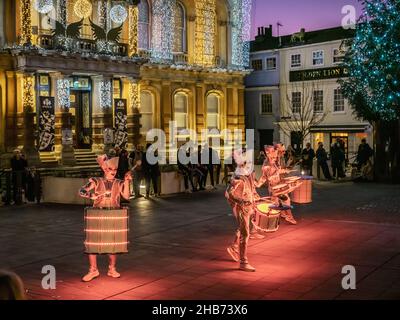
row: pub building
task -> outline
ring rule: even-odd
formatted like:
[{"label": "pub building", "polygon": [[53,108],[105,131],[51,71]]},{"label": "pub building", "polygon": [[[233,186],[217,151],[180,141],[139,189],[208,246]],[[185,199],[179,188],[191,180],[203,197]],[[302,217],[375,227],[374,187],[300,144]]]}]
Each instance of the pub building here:
[{"label": "pub building", "polygon": [[341,66],[346,49],[344,40],[354,37],[354,30],[347,30],[341,27],[306,32],[303,28],[295,34],[278,37],[272,36],[272,26],[265,28],[259,28],[259,34],[251,44],[250,60],[253,71],[246,79],[246,106],[247,126],[260,131],[260,145],[279,140],[287,145],[292,145],[295,149],[299,149],[300,145],[296,130],[301,120],[305,123],[313,118],[304,114],[309,113],[316,115],[314,124],[310,125],[310,135],[305,139],[304,145],[310,141],[315,151],[318,146],[318,142],[323,142],[325,148],[329,153],[329,146],[339,138],[345,142],[346,158],[353,162],[359,144],[364,137],[371,146],[373,138],[372,129],[368,123],[356,118],[347,100],[343,97],[338,80],[347,77],[347,70]]},{"label": "pub building", "polygon": [[143,0],[139,1],[83,0],[1,0],[0,5],[0,135],[1,166],[7,166],[13,149],[22,148],[30,164],[40,166],[82,166],[95,164],[95,156],[116,145],[130,149],[136,144],[145,145],[146,132],[153,128],[164,129],[168,138],[169,121],[176,121],[179,129],[191,129],[199,133],[204,129],[225,130],[244,129],[244,77],[248,72],[248,56],[243,35],[248,29],[250,10],[242,10],[242,6],[251,6],[249,1],[225,0]]}]

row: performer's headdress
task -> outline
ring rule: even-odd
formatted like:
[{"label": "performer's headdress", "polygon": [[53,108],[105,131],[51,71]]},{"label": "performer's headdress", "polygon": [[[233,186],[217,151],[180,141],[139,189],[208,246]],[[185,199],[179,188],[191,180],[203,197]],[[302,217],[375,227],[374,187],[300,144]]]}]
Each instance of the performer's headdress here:
[{"label": "performer's headdress", "polygon": [[103,171],[110,170],[115,170],[118,168],[119,162],[119,157],[108,158],[107,155],[101,155],[97,157],[97,161]]},{"label": "performer's headdress", "polygon": [[275,147],[274,146],[266,145],[264,148],[265,152],[268,158],[269,157],[276,157],[277,155],[277,151]]},{"label": "performer's headdress", "polygon": [[246,176],[250,175],[253,171],[254,169],[253,162],[253,158],[254,154],[253,150],[241,151],[243,150],[236,150],[233,152],[233,156],[237,166],[235,173],[237,175],[242,176]]}]

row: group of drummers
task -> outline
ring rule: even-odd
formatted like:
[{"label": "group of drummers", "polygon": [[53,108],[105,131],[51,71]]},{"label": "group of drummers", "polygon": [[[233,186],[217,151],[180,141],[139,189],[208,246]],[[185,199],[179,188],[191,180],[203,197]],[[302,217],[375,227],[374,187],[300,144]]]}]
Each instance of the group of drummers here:
[{"label": "group of drummers", "polygon": [[[276,144],[273,146],[265,146],[265,150],[266,158],[262,167],[262,175],[258,180],[255,176],[253,161],[253,155],[251,151],[245,152],[240,150],[234,151],[234,157],[237,167],[235,172],[226,190],[225,196],[231,206],[238,225],[234,241],[227,249],[229,254],[235,262],[239,262],[239,269],[248,272],[254,272],[255,268],[251,266],[248,260],[247,253],[248,242],[250,238],[261,238],[259,237],[250,237],[255,234],[263,234],[277,231],[279,227],[280,218],[282,218],[292,225],[296,225],[297,223],[293,216],[290,197],[291,193],[301,186],[302,182],[301,177],[297,175],[293,175],[294,171],[285,168],[284,161],[285,148],[283,144]],[[266,186],[268,193],[268,197],[261,197],[256,190]]]}]

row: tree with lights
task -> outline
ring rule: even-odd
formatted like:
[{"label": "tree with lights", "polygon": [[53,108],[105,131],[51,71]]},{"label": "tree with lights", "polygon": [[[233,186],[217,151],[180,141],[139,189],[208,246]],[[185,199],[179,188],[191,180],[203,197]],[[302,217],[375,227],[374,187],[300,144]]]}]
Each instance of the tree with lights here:
[{"label": "tree with lights", "polygon": [[340,81],[343,93],[348,100],[358,117],[368,121],[374,126],[375,152],[375,177],[379,180],[385,180],[400,181],[400,156],[399,139],[400,101],[400,0],[363,0],[364,6],[364,12],[357,25],[355,37],[343,44],[349,47],[344,62],[344,67],[349,71],[349,77]]}]

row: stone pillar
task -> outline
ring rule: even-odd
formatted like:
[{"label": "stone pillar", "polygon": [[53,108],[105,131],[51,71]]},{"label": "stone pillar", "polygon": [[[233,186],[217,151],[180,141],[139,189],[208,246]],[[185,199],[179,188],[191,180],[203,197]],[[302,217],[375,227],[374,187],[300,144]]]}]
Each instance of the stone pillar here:
[{"label": "stone pillar", "polygon": [[[104,130],[113,130],[113,98],[112,91],[113,93],[112,84],[112,77],[104,77],[99,83],[99,105],[101,110],[103,126]],[[108,142],[104,141],[104,147],[103,152],[108,154],[109,149],[113,147],[113,142],[109,141]]]},{"label": "stone pillar", "polygon": [[21,44],[31,45],[32,43],[32,34],[31,13],[31,1],[29,0],[21,0],[21,14],[20,18],[21,28]]},{"label": "stone pillar", "polygon": [[6,89],[6,109],[5,120],[6,124],[5,137],[5,145],[6,151],[11,152],[17,145],[17,124],[16,120],[17,108],[17,96],[16,77],[15,72],[11,71],[6,71],[6,80],[7,84]]},{"label": "stone pillar", "polygon": [[127,110],[128,118],[128,144],[133,146],[139,144],[141,139],[140,128],[141,128],[140,121],[141,114],[140,113],[140,92],[139,83],[137,79],[130,79],[126,78],[123,82],[124,84],[124,88],[127,87],[129,88],[128,103],[128,112]]},{"label": "stone pillar", "polygon": [[37,166],[41,164],[39,153],[36,145],[37,129],[36,121],[35,100],[36,95],[35,92],[35,81],[34,74],[27,73],[23,75],[23,98],[22,96],[23,105],[23,152],[25,155],[29,165]]},{"label": "stone pillar", "polygon": [[[61,161],[62,165],[67,166],[74,166],[76,163],[76,161],[74,152],[73,141],[69,140],[72,139],[72,125],[71,120],[72,116],[69,111],[70,105],[70,87],[69,80],[64,76],[60,75],[56,81],[56,88],[57,92],[56,97],[56,109],[60,110],[61,130]],[[67,132],[71,133],[68,141],[62,138],[63,134]]]},{"label": "stone pillar", "polygon": [[196,88],[196,99],[195,97],[196,103],[196,123],[197,133],[200,134],[202,129],[205,129],[206,125],[206,121],[205,104],[204,100],[205,94],[203,85],[197,85]]}]

